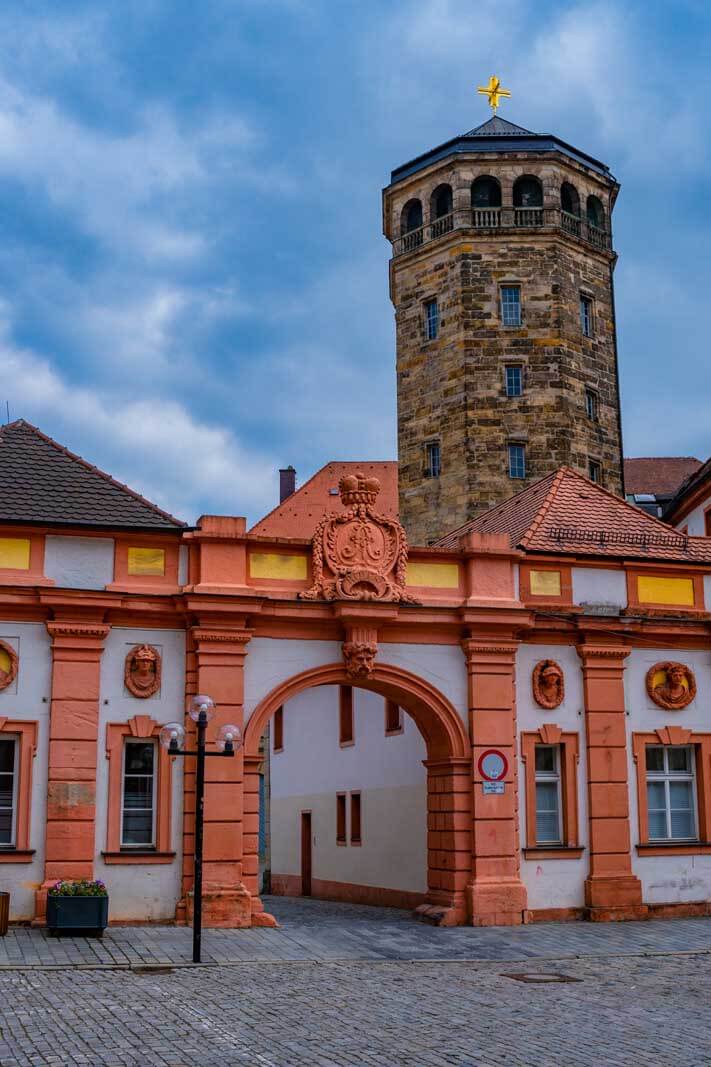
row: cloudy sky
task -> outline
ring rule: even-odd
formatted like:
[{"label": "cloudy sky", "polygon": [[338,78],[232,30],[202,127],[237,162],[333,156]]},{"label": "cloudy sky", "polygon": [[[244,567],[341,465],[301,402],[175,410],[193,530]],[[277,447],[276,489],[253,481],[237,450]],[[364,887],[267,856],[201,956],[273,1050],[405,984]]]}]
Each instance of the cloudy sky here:
[{"label": "cloudy sky", "polygon": [[631,0],[574,3],[545,0],[125,0],[28,0],[0,7],[0,405],[25,418],[189,522],[204,511],[259,516],[275,503],[278,467],[293,462],[302,480],[330,458],[395,458],[394,330],[387,290],[388,246],[381,234],[380,191],[393,167],[487,119],[487,107],[474,90],[494,70],[514,94],[501,113],[527,128],[556,134],[607,162],[623,185],[614,220],[626,454],[693,454],[705,459],[711,451],[711,363],[708,340],[711,216],[709,192],[711,6],[704,0]]}]

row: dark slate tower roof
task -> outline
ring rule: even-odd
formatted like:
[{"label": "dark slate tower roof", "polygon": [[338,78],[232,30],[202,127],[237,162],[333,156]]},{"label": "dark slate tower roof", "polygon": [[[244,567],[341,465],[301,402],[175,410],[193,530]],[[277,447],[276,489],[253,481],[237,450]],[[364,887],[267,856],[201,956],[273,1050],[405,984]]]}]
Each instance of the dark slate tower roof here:
[{"label": "dark slate tower roof", "polygon": [[186,524],[146,500],[137,493],[68,450],[23,419],[0,427],[0,521],[5,522],[168,531],[181,531]]},{"label": "dark slate tower roof", "polygon": [[606,165],[551,134],[537,134],[495,115],[475,129],[456,137],[393,170],[391,174],[391,184],[395,183],[449,156],[463,153],[520,151],[540,153],[559,152],[590,168],[610,181],[616,181]]}]

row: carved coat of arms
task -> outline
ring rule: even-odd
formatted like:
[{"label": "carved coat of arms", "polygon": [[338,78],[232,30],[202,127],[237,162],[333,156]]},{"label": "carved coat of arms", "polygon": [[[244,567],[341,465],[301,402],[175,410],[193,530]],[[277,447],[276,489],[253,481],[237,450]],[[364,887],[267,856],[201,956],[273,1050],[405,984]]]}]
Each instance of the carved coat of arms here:
[{"label": "carved coat of arms", "polygon": [[357,473],[341,477],[339,485],[341,501],[347,510],[340,514],[326,514],[316,529],[312,544],[313,586],[299,595],[302,599],[386,601],[418,603],[406,590],[407,544],[405,532],[399,521],[378,514],[373,508],[380,489],[380,480]]}]

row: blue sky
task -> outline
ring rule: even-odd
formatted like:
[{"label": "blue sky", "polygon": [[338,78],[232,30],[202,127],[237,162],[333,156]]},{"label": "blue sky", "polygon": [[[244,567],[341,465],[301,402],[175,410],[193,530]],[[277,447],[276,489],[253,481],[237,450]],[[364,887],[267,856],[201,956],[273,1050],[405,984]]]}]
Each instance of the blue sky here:
[{"label": "blue sky", "polygon": [[537,132],[552,132],[607,162],[623,185],[614,218],[618,316],[626,454],[693,454],[705,459],[711,451],[711,370],[707,326],[711,225],[709,189],[711,8],[704,0],[560,3],[541,0],[142,0],[30,1],[0,8],[0,367],[11,418],[25,418],[189,522],[204,512],[245,514],[253,521],[276,502],[278,466],[294,463],[302,481],[329,459],[395,458],[394,320],[387,290],[388,245],[381,233],[380,192],[393,167],[487,119],[486,103],[474,91],[494,70],[513,94],[501,114]]}]

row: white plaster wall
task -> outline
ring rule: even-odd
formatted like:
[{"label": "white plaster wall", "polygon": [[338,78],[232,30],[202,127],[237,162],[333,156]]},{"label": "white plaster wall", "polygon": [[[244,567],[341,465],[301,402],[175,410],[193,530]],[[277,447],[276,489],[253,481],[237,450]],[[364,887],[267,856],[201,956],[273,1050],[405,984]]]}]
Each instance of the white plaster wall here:
[{"label": "white plaster wall", "polygon": [[[518,734],[535,731],[545,723],[555,723],[565,732],[578,732],[579,758],[577,779],[578,797],[579,845],[588,849],[587,780],[583,691],[580,660],[575,647],[566,645],[522,645],[517,652],[516,668],[517,720]],[[584,883],[588,870],[588,858],[586,850],[580,859],[521,859],[521,875],[528,892],[528,907],[532,909],[579,907],[584,906]],[[560,707],[552,710],[541,708],[533,698],[531,680],[533,668],[541,659],[554,659],[564,671],[565,697]],[[520,838],[522,847],[526,846],[526,809],[524,764],[519,755],[519,804]]]},{"label": "white plaster wall", "polygon": [[43,624],[4,622],[0,625],[0,637],[17,651],[19,658],[18,676],[14,685],[0,692],[0,716],[20,720],[33,720],[38,722],[38,736],[37,751],[33,762],[30,834],[30,848],[36,850],[31,864],[3,863],[0,851],[0,889],[11,892],[11,919],[31,919],[34,913],[34,891],[41,885],[44,875],[45,835],[51,672],[51,648],[49,636]]},{"label": "white plaster wall", "polygon": [[[251,641],[245,665],[245,722],[249,719],[256,705],[277,685],[308,669],[340,661],[342,657],[341,642],[256,638]],[[377,662],[398,666],[428,681],[454,704],[466,724],[467,721],[467,680],[464,656],[460,646],[447,645],[391,644],[380,644]]]},{"label": "white plaster wall", "polygon": [[113,581],[114,565],[114,540],[109,538],[76,537],[47,535],[45,539],[45,577],[55,580],[57,586],[68,588],[91,589],[103,589]]},{"label": "white plaster wall", "polygon": [[378,661],[400,667],[429,682],[449,699],[459,713],[466,726],[468,720],[467,675],[464,654],[459,645],[388,644],[380,644]]},{"label": "white plaster wall", "polygon": [[187,545],[182,545],[179,547],[178,566],[178,584],[182,586],[186,585],[188,580],[189,552]]},{"label": "white plaster wall", "polygon": [[[689,856],[640,856],[635,846],[639,843],[639,828],[635,764],[632,756],[631,735],[637,732],[648,733],[667,725],[678,725],[696,732],[711,732],[711,653],[704,651],[657,649],[635,649],[629,656],[624,677],[627,709],[629,768],[630,821],[633,871],[642,881],[644,902],[651,903],[691,902],[711,899],[711,855]],[[687,708],[680,711],[670,711],[657,707],[647,695],[645,681],[646,672],[655,662],[674,659],[686,663],[696,674],[697,696]]]},{"label": "white plaster wall", "polygon": [[[96,877],[105,881],[110,895],[110,918],[115,919],[139,918],[150,920],[173,919],[180,892],[182,857],[182,817],[183,761],[177,758],[173,763],[172,784],[171,848],[177,853],[172,863],[163,865],[106,865],[100,854],[106,848],[109,764],[106,755],[106,723],[129,721],[133,716],[147,714],[160,723],[182,719],[184,702],[185,636],[183,631],[113,627],[107,639],[101,665],[101,691],[97,768],[96,852],[95,866]],[[147,699],[134,698],[125,688],[123,679],[125,657],[130,648],[139,643],[148,643],[159,649],[162,655],[162,682],[160,692]]]},{"label": "white plaster wall", "polygon": [[305,670],[339,661],[342,657],[341,644],[337,642],[261,638],[255,638],[250,641],[245,662],[244,679],[245,694],[244,699],[245,724],[249,719],[255,707],[273,688]]},{"label": "white plaster wall", "polygon": [[624,571],[595,568],[572,567],[572,587],[573,603],[579,605],[597,605],[609,607],[624,608],[627,604],[627,595],[626,576]]},{"label": "white plaster wall", "polygon": [[[325,686],[306,691],[284,706],[284,750],[271,755],[271,867],[274,874],[300,875],[300,820],[302,810],[312,811],[313,855],[313,878],[416,892],[426,891],[426,774],[422,762],[426,757],[425,744],[413,720],[404,714],[404,733],[385,737],[384,700],[379,695],[361,690],[354,691],[354,746],[339,746],[338,687]],[[361,791],[362,846],[339,846],[336,842],[336,793]]]},{"label": "white plaster wall", "polygon": [[705,520],[704,513],[711,502],[711,496],[703,501],[683,519],[674,525],[678,529],[686,527],[689,535],[698,536],[705,536]]}]

